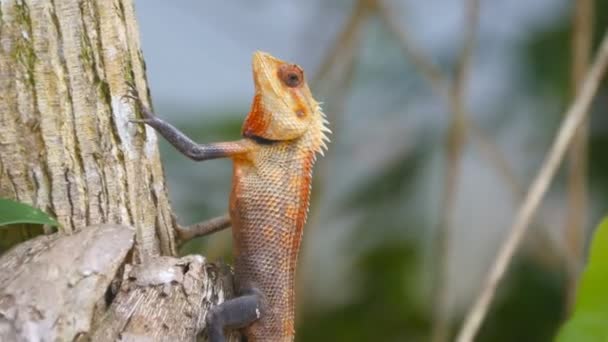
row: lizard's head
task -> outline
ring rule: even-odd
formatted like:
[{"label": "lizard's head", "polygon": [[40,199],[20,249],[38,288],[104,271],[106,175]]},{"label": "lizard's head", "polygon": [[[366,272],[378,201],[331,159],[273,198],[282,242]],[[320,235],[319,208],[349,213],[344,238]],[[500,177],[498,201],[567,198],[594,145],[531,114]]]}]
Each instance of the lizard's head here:
[{"label": "lizard's head", "polygon": [[243,130],[243,136],[262,138],[267,140],[282,141],[295,139],[302,136],[311,129],[318,131],[319,139],[324,139],[324,132],[330,131],[324,126],[327,122],[320,108],[319,103],[315,101],[307,84],[302,68],[297,65],[283,61],[263,52],[258,51],[253,54],[253,72],[255,87],[255,94],[251,110],[244,123]]}]

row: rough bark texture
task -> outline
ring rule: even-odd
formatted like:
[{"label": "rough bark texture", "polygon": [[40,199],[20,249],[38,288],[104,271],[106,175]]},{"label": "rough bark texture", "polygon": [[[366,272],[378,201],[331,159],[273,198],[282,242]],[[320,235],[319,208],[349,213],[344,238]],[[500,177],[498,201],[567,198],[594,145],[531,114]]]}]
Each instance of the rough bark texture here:
[{"label": "rough bark texture", "polygon": [[64,230],[69,232],[79,227],[102,223],[114,223],[134,226],[137,231],[137,256],[175,253],[173,233],[174,224],[169,207],[155,135],[150,131],[144,131],[143,126],[129,124],[127,119],[135,117],[133,105],[122,99],[128,82],[134,82],[147,103],[144,68],[132,0],[2,0],[0,4],[0,196],[32,204],[57,217]]},{"label": "rough bark texture", "polygon": [[[232,296],[232,282],[228,270],[219,268],[218,266],[207,264],[202,256],[187,256],[180,259],[169,257],[159,257],[134,267],[127,266],[119,293],[106,313],[91,335],[85,340],[100,341],[139,341],[143,340],[158,341],[196,341],[196,333],[204,328],[206,311],[213,306]],[[238,334],[232,334],[228,341],[238,341]]]},{"label": "rough bark texture", "polygon": [[169,204],[155,134],[152,129],[130,124],[128,120],[135,117],[133,102],[123,100],[129,82],[135,84],[145,104],[149,105],[144,67],[132,0],[0,0],[0,196],[32,204],[56,217],[62,225],[58,234],[38,237],[15,247],[0,258],[0,341],[64,341],[83,340],[194,341],[203,325],[207,309],[231,295],[230,271],[207,263],[202,257],[173,258],[176,252],[174,233],[175,224]]},{"label": "rough bark texture", "polygon": [[[232,296],[232,280],[229,270],[206,262],[202,256],[187,256],[180,259],[171,257],[151,257],[141,264],[132,265],[124,263],[134,244],[134,231],[131,227],[105,224],[86,228],[70,235],[58,234],[38,237],[20,244],[0,258],[0,269],[7,272],[0,273],[0,341],[182,341],[195,341],[199,332],[205,328],[205,316],[209,308]],[[238,341],[238,335],[234,333],[229,341]]]},{"label": "rough bark texture", "polygon": [[89,330],[95,309],[107,290],[133,244],[134,232],[128,227],[116,225],[102,225],[95,227],[89,227],[70,236],[63,236],[59,234],[38,237],[23,243],[5,254],[0,260],[0,337],[0,341],[56,341],[71,341],[79,334]]}]

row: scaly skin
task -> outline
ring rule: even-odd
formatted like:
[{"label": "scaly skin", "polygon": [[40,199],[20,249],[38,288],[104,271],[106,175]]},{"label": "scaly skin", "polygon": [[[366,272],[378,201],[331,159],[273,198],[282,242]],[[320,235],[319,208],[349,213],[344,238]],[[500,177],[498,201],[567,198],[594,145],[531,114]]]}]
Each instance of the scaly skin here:
[{"label": "scaly skin", "polygon": [[[180,151],[196,161],[224,157],[232,157],[234,164],[229,210],[234,242],[235,274],[238,291],[243,300],[221,305],[207,317],[212,342],[223,340],[222,327],[241,327],[249,342],[264,341],[294,341],[294,286],[297,261],[303,229],[308,211],[313,166],[316,159],[316,153],[322,153],[326,145],[327,122],[318,104],[312,96],[300,67],[283,61],[261,52],[255,52],[253,58],[253,72],[255,84],[255,94],[251,110],[244,123],[242,131],[243,139],[238,141],[198,145],[145,109],[143,122],[153,127]],[[203,234],[227,227],[227,221],[219,220]],[[179,235],[191,237],[198,234],[181,231]]]},{"label": "scaly skin", "polygon": [[262,144],[242,157],[234,158],[233,184],[230,200],[230,215],[232,219],[236,278],[240,288],[258,288],[265,296],[267,307],[263,316],[244,331],[251,341],[292,341],[294,336],[294,278],[302,233],[308,210],[312,171],[317,152],[321,152],[324,145],[325,132],[324,117],[304,80],[296,87],[289,87],[279,76],[281,66],[287,66],[300,75],[302,70],[265,54],[256,53],[253,64],[256,94],[252,108],[244,124],[243,136],[253,136],[275,141],[274,143]]}]

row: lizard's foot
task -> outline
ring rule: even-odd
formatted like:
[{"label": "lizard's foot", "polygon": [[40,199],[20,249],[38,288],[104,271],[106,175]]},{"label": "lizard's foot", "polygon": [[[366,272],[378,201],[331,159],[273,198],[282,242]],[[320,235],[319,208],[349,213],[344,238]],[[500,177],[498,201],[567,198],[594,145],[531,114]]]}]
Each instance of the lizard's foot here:
[{"label": "lizard's foot", "polygon": [[211,308],[207,314],[206,319],[206,326],[209,342],[225,342],[224,328],[234,329],[244,327],[259,319],[263,313],[262,306],[262,295],[260,291],[256,289],[252,289],[242,296],[231,299]]},{"label": "lizard's foot", "polygon": [[122,97],[123,100],[128,99],[135,101],[138,105],[143,105],[140,98],[139,93],[135,85],[132,81],[128,81],[126,82],[127,88],[127,92]]},{"label": "lizard's foot", "polygon": [[138,90],[133,82],[127,82],[127,93],[122,96],[122,100],[129,99],[135,101],[136,105],[141,108],[141,112],[142,118],[140,119],[130,119],[129,122],[134,123],[142,123],[151,125],[158,120],[156,116],[145,106],[141,100]]}]

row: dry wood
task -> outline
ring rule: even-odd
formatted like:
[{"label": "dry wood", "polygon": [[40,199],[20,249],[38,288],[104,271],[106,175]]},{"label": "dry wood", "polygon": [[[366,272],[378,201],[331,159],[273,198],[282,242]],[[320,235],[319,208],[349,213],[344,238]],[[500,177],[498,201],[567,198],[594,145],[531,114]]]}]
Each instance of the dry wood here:
[{"label": "dry wood", "polygon": [[0,341],[71,341],[78,335],[89,330],[94,312],[102,308],[104,295],[133,245],[134,239],[134,231],[128,227],[117,225],[101,225],[86,228],[72,235],[55,234],[46,236],[41,236],[18,245],[0,258],[0,328]]},{"label": "dry wood", "polygon": [[[82,339],[101,342],[118,340],[125,341],[195,341],[198,333],[205,327],[205,315],[209,308],[232,296],[232,286],[230,272],[215,265],[206,263],[202,256],[187,256],[180,259],[169,257],[158,257],[136,266],[126,268],[120,289],[112,304],[91,335]],[[233,333],[229,341],[238,341],[238,334]]]},{"label": "dry wood", "polygon": [[[566,222],[564,234],[564,246],[566,257],[568,275],[566,294],[566,303],[568,312],[573,309],[578,281],[584,262],[585,231],[587,226],[589,201],[588,176],[588,156],[589,122],[585,120],[578,129],[569,152],[569,159],[567,185],[568,200]],[[571,77],[572,95],[574,98],[579,91],[588,66],[592,51],[594,16],[594,0],[576,0],[573,12],[573,22],[571,46]]]}]

